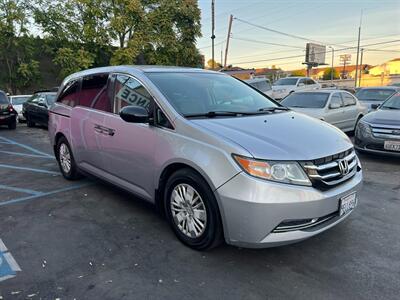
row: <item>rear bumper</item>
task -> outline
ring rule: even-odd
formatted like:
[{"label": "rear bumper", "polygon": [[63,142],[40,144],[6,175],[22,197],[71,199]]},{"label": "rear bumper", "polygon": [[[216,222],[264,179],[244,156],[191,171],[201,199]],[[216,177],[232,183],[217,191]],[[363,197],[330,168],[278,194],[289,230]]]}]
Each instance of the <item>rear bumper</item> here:
[{"label": "rear bumper", "polygon": [[16,121],[16,114],[12,114],[8,115],[0,115],[0,125],[7,125]]},{"label": "rear bumper", "polygon": [[[347,218],[350,213],[339,217],[339,203],[341,198],[359,190],[362,182],[362,171],[358,171],[349,181],[327,191],[321,191],[311,187],[304,187],[274,183],[253,178],[242,172],[217,190],[223,220],[225,236],[227,243],[250,248],[265,248],[288,244],[303,240],[329,229]],[[291,220],[309,220],[318,219],[322,221],[306,228],[278,232],[274,230],[282,223]],[[328,220],[323,219],[324,216],[330,216]]]}]

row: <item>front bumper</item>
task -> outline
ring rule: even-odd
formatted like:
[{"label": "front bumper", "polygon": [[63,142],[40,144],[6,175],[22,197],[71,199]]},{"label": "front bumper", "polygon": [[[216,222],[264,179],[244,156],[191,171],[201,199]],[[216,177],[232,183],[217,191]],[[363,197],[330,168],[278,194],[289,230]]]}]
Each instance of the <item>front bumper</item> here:
[{"label": "front bumper", "polygon": [[379,138],[377,138],[372,135],[368,137],[361,137],[356,134],[354,142],[355,149],[361,152],[365,152],[373,154],[389,156],[400,157],[400,152],[391,151],[384,149],[384,145],[385,139]]},{"label": "front bumper", "polygon": [[[306,239],[330,228],[342,221],[351,213],[339,217],[339,202],[341,198],[359,190],[362,182],[362,171],[358,171],[350,180],[338,186],[326,191],[318,190],[312,187],[306,187],[275,183],[254,178],[242,172],[217,190],[223,222],[226,242],[233,245],[254,248],[264,248],[288,244]],[[333,217],[324,222],[318,223],[317,225],[298,230],[283,232],[273,232],[279,224],[288,220],[317,219],[328,215]]]}]

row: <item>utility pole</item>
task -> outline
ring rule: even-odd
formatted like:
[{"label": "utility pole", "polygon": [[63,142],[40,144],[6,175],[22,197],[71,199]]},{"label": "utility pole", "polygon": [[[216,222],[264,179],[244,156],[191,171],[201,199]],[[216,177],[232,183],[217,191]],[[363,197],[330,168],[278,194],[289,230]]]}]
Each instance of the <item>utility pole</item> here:
[{"label": "utility pole", "polygon": [[328,47],[331,48],[332,52],[331,65],[331,86],[333,86],[334,72],[334,48],[331,46]]},{"label": "utility pole", "polygon": [[363,53],[364,49],[362,48],[361,49],[360,67],[359,80],[359,83],[358,85],[360,88],[361,84],[362,74],[363,68],[362,70],[363,66]]},{"label": "utility pole", "polygon": [[215,0],[212,0],[211,4],[212,22],[212,33],[211,37],[212,41],[212,67],[214,70],[215,66],[214,47],[215,33],[214,35],[215,27]]},{"label": "utility pole", "polygon": [[233,15],[230,15],[229,21],[228,32],[226,46],[225,53],[224,68],[226,68],[227,64],[227,60],[229,45],[231,33],[233,19]]},{"label": "utility pole", "polygon": [[362,16],[363,12],[361,9],[360,26],[359,24],[358,37],[357,52],[356,61],[355,78],[355,87],[357,87],[358,72],[359,54],[360,46],[361,28]]}]

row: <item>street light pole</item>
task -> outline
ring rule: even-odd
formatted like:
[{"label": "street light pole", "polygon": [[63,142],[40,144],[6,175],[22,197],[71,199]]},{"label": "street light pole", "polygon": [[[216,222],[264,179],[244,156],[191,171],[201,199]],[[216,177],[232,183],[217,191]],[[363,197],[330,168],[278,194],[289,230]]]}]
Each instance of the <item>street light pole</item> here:
[{"label": "street light pole", "polygon": [[212,33],[211,37],[212,41],[212,69],[216,68],[215,67],[214,47],[215,33],[214,35],[215,27],[215,0],[212,0],[211,4],[212,22]]},{"label": "street light pole", "polygon": [[333,87],[334,71],[334,48],[331,46],[328,47],[331,48],[332,52],[331,65],[331,84]]}]

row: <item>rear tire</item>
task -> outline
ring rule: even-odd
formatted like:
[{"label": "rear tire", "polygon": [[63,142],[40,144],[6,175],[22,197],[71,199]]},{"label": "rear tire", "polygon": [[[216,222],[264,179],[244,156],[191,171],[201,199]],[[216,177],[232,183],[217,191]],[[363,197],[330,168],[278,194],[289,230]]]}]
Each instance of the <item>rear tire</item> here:
[{"label": "rear tire", "polygon": [[17,126],[16,121],[15,119],[12,123],[8,124],[8,128],[11,130],[15,130]]},{"label": "rear tire", "polygon": [[26,117],[27,127],[34,127],[35,125],[35,123],[31,121],[29,117],[28,116]]},{"label": "rear tire", "polygon": [[81,174],[80,174],[72,153],[70,145],[65,137],[61,137],[58,141],[56,147],[56,156],[59,166],[61,172],[64,178],[68,180],[76,180],[81,178]]},{"label": "rear tire", "polygon": [[205,180],[197,173],[188,168],[179,170],[172,174],[170,178],[168,179],[164,193],[165,213],[170,225],[178,239],[186,245],[196,250],[207,250],[218,246],[223,240],[223,229],[218,204],[213,192]]}]

